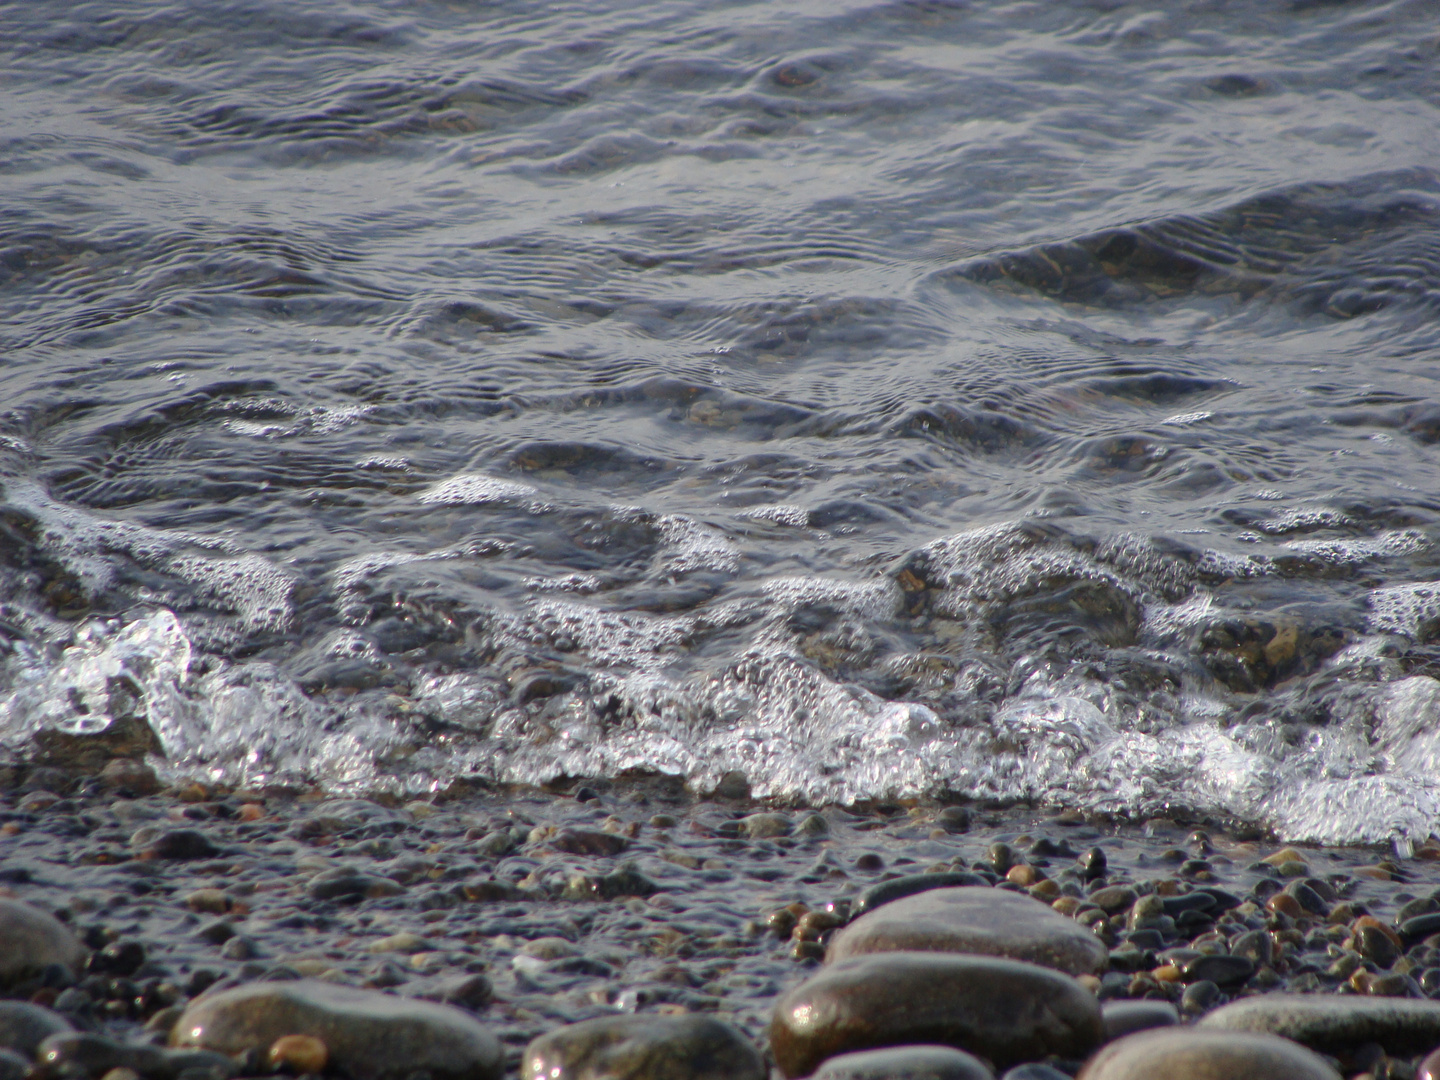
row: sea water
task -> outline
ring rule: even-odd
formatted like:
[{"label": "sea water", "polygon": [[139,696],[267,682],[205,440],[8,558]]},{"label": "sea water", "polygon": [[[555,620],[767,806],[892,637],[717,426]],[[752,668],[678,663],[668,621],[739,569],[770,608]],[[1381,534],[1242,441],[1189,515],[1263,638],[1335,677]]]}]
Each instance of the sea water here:
[{"label": "sea water", "polygon": [[0,4],[0,738],[11,754],[53,753],[137,724],[167,776],[426,792],[467,776],[508,783],[660,772],[707,790],[737,772],[759,797],[820,803],[928,796],[1038,802],[1139,816],[1181,807],[1327,843],[1421,839],[1440,824],[1440,14],[1432,0],[1177,2],[416,0],[26,3]]}]

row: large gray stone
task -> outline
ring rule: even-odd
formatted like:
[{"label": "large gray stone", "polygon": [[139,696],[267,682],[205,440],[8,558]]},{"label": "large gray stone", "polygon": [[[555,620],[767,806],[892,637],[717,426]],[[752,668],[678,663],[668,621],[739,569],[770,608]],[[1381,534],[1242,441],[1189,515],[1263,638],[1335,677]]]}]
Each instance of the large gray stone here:
[{"label": "large gray stone", "polygon": [[1238,1032],[1232,1033],[1178,1027],[1140,1032],[1109,1044],[1085,1065],[1077,1080],[1277,1080],[1341,1080],[1340,1076],[1323,1058],[1293,1042],[1271,1035]]},{"label": "large gray stone", "polygon": [[813,1075],[811,1080],[994,1080],[994,1074],[986,1064],[973,1056],[950,1047],[921,1045],[888,1048],[844,1054],[827,1059]]},{"label": "large gray stone", "polygon": [[1409,1055],[1427,1051],[1440,1044],[1440,1002],[1415,999],[1328,995],[1269,994],[1240,1000],[1212,1011],[1197,1025],[1206,1030],[1232,1032],[1264,1032],[1286,1037],[1322,1053],[1333,1054],[1368,1043],[1379,1043],[1391,1055]]},{"label": "large gray stone", "polygon": [[310,980],[253,983],[198,998],[187,1007],[171,1031],[172,1045],[197,1047],[235,1056],[250,1051],[263,1053],[281,1036],[293,1034],[310,1035],[326,1043],[333,1068],[358,1080],[391,1080],[422,1071],[439,1080],[499,1080],[503,1070],[502,1050],[496,1037],[469,1014],[450,1006]]},{"label": "large gray stone", "polygon": [[77,974],[83,966],[89,952],[65,925],[46,912],[19,901],[0,898],[0,984],[8,984],[25,975],[51,964],[60,964]]},{"label": "large gray stone", "polygon": [[726,1023],[709,1017],[638,1015],[599,1018],[565,1026],[533,1040],[526,1049],[520,1076],[548,1080],[765,1080],[767,1071],[760,1053],[741,1033]]},{"label": "large gray stone", "polygon": [[0,1001],[0,1048],[11,1050],[32,1058],[40,1043],[49,1036],[74,1031],[73,1026],[66,1018],[51,1010],[35,1004],[19,1001]]},{"label": "large gray stone", "polygon": [[1108,961],[1107,946],[1089,930],[1029,896],[991,887],[960,887],[935,889],[886,903],[855,920],[832,939],[826,959],[834,961],[876,952],[911,951],[963,953],[1002,957],[1038,964],[1076,975],[1102,972]]},{"label": "large gray stone", "polygon": [[1053,969],[1006,959],[931,952],[889,952],[835,961],[778,1000],[771,1025],[771,1044],[776,1062],[788,1077],[806,1076],[828,1058],[851,1051],[919,1043],[944,1044],[981,1056],[1001,1067],[1054,1054],[1070,1059],[1083,1058],[1103,1039],[1101,1010],[1095,997],[1074,979]]}]

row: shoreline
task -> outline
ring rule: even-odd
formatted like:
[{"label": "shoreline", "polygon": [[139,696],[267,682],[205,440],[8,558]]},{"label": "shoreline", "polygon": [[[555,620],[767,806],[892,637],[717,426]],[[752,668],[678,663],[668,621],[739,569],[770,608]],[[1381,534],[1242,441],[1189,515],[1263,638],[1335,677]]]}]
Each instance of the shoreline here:
[{"label": "shoreline", "polygon": [[[976,874],[1091,926],[1110,952],[1109,971],[1085,982],[1102,1001],[1163,999],[1192,1019],[1238,997],[1287,989],[1305,993],[1427,996],[1440,990],[1440,942],[1402,940],[1393,955],[1366,956],[1355,922],[1368,916],[1390,928],[1440,890],[1440,846],[1429,844],[1403,862],[1379,848],[1294,846],[1165,819],[1129,824],[1029,808],[986,809],[931,803],[795,810],[737,798],[702,799],[668,779],[571,782],[571,790],[456,791],[435,801],[328,797],[319,792],[229,792],[192,784],[163,792],[148,767],[121,763],[65,792],[59,770],[23,769],[0,798],[0,893],[57,914],[92,948],[128,958],[67,981],[52,973],[3,991],[60,1011],[76,1024],[127,1041],[153,1040],[186,1002],[219,984],[305,978],[454,1003],[473,1012],[503,1043],[509,1076],[530,1040],[575,1021],[630,1014],[709,1015],[731,1023],[765,1053],[773,1003],[817,970],[828,939],[862,891],[896,877],[944,871]],[[1259,930],[1270,943],[1244,978],[1222,986],[1185,976],[1185,964]],[[1206,888],[1234,898],[1228,909],[1135,920],[1139,897],[1180,897]],[[1102,910],[1090,899],[1108,885],[1118,890]]]}]

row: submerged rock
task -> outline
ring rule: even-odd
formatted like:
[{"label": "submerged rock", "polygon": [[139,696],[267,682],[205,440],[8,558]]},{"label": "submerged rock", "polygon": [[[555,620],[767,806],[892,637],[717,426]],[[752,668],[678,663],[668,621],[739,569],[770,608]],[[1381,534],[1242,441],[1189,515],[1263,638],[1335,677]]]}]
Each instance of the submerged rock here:
[{"label": "submerged rock", "polygon": [[716,1019],[697,1016],[643,1016],[602,1017],[565,1026],[531,1041],[525,1053],[520,1076],[542,1080],[764,1080],[768,1073],[759,1052],[738,1030]]},{"label": "submerged rock", "polygon": [[171,1033],[172,1045],[204,1048],[231,1055],[250,1053],[264,1055],[284,1035],[309,1035],[325,1044],[332,1066],[358,1080],[392,1080],[423,1070],[437,1080],[498,1080],[504,1068],[499,1040],[469,1014],[450,1006],[309,980],[251,983],[199,999],[186,1008]]},{"label": "submerged rock", "polygon": [[902,951],[966,953],[1008,958],[1046,966],[1075,975],[1102,972],[1108,961],[1108,949],[1090,930],[1029,896],[987,887],[955,887],[926,891],[884,904],[852,922],[831,941],[827,958],[834,961],[871,953]]},{"label": "submerged rock", "polygon": [[1136,1033],[1109,1044],[1085,1065],[1077,1080],[1228,1080],[1340,1080],[1339,1074],[1320,1056],[1289,1040],[1266,1034],[1208,1031],[1178,1027]]},{"label": "submerged rock", "polygon": [[778,1000],[771,1024],[771,1043],[776,1062],[788,1077],[806,1076],[827,1058],[850,1051],[914,1043],[939,1043],[985,1057],[1001,1067],[1054,1054],[1073,1059],[1086,1056],[1104,1037],[1100,1008],[1096,998],[1073,978],[1048,968],[1006,959],[923,952],[891,952],[836,961]]},{"label": "submerged rock", "polygon": [[1227,1032],[1264,1032],[1290,1039],[1323,1053],[1335,1053],[1368,1043],[1380,1044],[1388,1053],[1404,1055],[1424,1052],[1440,1044],[1440,1002],[1400,998],[1327,995],[1272,994],[1244,999],[1219,1008],[1205,1017],[1198,1026],[1206,1030]]},{"label": "submerged rock", "polygon": [[52,964],[62,965],[74,973],[79,973],[89,952],[65,925],[48,913],[19,901],[0,899],[0,984],[8,984],[27,974]]}]

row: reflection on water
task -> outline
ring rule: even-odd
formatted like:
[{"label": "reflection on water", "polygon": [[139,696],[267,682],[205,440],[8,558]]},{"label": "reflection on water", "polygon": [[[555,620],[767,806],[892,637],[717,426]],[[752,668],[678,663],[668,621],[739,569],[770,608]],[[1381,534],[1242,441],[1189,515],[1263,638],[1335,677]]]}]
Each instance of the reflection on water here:
[{"label": "reflection on water", "polygon": [[1440,351],[1440,15],[1430,3],[980,3],[955,2],[554,4],[550,3],[36,3],[7,11],[0,112],[0,731],[13,750],[147,729],[175,771],[427,787],[464,774],[523,780],[640,770],[686,774],[700,788],[739,768],[759,794],[824,801],[942,792],[1146,812],[1170,802],[1263,822],[1290,836],[1342,840],[1426,834],[1440,817],[1440,564],[1433,362]]}]

